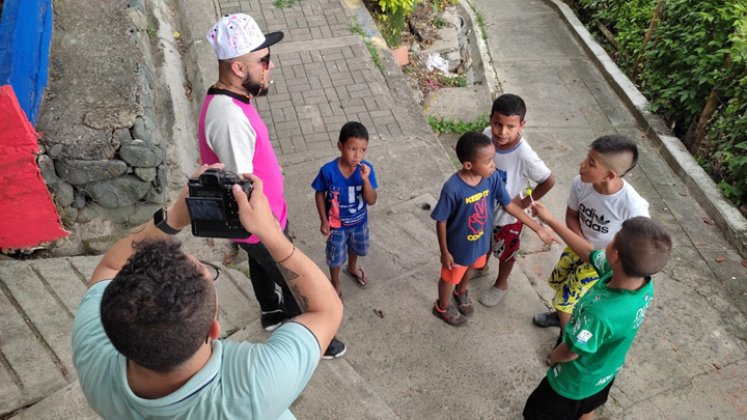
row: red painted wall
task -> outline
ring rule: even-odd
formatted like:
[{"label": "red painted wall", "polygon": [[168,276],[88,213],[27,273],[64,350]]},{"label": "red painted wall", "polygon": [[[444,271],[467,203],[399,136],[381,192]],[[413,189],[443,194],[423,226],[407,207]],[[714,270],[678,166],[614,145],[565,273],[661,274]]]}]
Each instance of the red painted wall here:
[{"label": "red painted wall", "polygon": [[35,130],[27,119],[19,104],[11,85],[0,86],[0,249],[25,249],[65,237],[68,233],[62,228],[58,214],[36,163],[36,155],[38,148]]}]

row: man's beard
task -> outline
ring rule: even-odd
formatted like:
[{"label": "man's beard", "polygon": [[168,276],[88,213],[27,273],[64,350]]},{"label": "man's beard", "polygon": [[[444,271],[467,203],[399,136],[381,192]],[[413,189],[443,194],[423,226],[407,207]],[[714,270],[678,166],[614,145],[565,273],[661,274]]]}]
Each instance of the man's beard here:
[{"label": "man's beard", "polygon": [[242,83],[242,87],[252,96],[254,97],[266,95],[268,91],[267,87],[264,82],[257,82],[252,80],[251,76],[247,74],[247,75]]}]

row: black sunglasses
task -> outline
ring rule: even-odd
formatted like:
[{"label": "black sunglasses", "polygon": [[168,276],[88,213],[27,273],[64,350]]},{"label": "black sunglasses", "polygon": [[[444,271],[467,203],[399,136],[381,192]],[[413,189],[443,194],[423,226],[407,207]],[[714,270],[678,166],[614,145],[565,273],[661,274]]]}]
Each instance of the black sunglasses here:
[{"label": "black sunglasses", "polygon": [[209,273],[211,279],[214,283],[219,277],[221,272],[221,270],[219,266],[209,262],[201,260],[199,260],[205,267]]},{"label": "black sunglasses", "polygon": [[256,60],[250,60],[252,59],[244,60],[241,61],[255,62],[260,63],[264,66],[262,67],[268,68],[270,64],[271,58],[271,54],[268,48],[268,53],[260,58]]}]

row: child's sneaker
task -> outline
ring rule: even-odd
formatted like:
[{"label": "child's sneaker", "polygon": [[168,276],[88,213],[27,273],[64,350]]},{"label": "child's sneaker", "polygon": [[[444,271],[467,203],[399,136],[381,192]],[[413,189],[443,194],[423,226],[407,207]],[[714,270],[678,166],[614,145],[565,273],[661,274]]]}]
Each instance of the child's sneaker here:
[{"label": "child's sneaker", "polygon": [[474,310],[472,303],[469,297],[468,290],[465,290],[460,296],[454,291],[453,295],[457,303],[458,308],[459,312],[465,316],[470,316],[473,314]]},{"label": "child's sneaker", "polygon": [[533,320],[534,325],[545,328],[555,326],[559,327],[560,325],[559,317],[556,311],[550,311],[534,315]]},{"label": "child's sneaker", "polygon": [[454,306],[450,304],[445,309],[441,309],[438,304],[438,300],[434,304],[432,311],[434,315],[438,317],[448,324],[454,326],[462,326],[467,322],[467,318],[461,314]]}]

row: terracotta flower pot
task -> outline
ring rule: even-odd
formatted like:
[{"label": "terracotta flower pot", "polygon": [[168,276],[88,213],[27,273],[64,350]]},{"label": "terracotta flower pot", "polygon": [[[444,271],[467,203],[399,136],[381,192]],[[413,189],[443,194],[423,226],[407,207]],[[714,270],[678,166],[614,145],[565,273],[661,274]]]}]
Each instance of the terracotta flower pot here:
[{"label": "terracotta flower pot", "polygon": [[409,64],[409,51],[408,47],[404,46],[400,46],[392,50],[392,53],[397,64],[401,67]]}]

